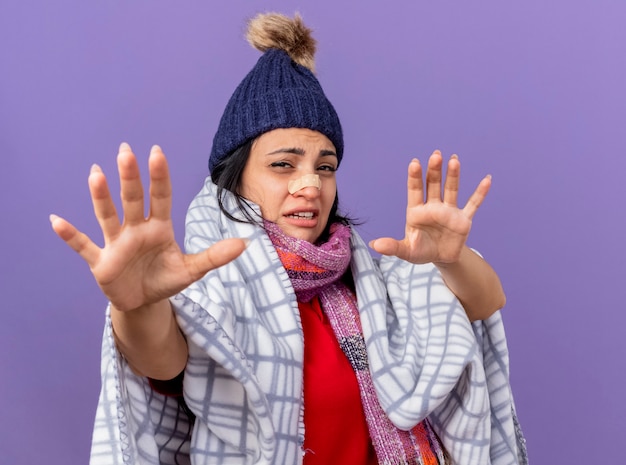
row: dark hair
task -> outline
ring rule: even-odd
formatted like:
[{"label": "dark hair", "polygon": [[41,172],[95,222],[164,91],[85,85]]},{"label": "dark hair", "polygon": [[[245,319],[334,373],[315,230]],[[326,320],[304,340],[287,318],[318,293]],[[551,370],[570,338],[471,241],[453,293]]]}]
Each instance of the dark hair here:
[{"label": "dark hair", "polygon": [[[213,183],[217,185],[217,198],[220,209],[229,219],[240,222],[257,224],[263,226],[262,220],[254,210],[247,199],[240,195],[242,184],[242,175],[252,149],[255,139],[251,139],[240,146],[216,165],[211,172],[211,178]],[[339,213],[339,202],[337,193],[331,208],[326,226],[318,241],[324,241],[328,239],[330,226],[335,223],[339,223],[347,225],[353,225],[357,224],[354,220]],[[225,191],[231,192],[234,196],[239,210],[243,214],[243,219],[235,217],[227,211],[223,203],[224,199]]]}]

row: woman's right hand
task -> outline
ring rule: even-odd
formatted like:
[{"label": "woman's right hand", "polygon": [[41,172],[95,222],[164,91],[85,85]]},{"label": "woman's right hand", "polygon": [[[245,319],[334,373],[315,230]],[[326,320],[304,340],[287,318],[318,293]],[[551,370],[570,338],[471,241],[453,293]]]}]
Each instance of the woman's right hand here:
[{"label": "woman's right hand", "polygon": [[158,145],[152,148],[149,160],[150,186],[149,198],[150,208],[147,218],[144,212],[144,194],[137,161],[128,144],[121,143],[117,160],[120,179],[123,219],[121,223],[110,193],[105,176],[97,164],[92,167],[88,182],[95,214],[104,236],[104,247],[100,248],[87,236],[67,221],[55,215],[50,216],[52,227],[57,234],[87,262],[100,288],[116,309],[125,312],[155,304],[176,294],[211,270],[229,262],[242,253],[247,243],[242,239],[226,239],[215,244],[201,253],[189,255],[183,253],[175,240],[171,217],[171,183],[166,158]]}]

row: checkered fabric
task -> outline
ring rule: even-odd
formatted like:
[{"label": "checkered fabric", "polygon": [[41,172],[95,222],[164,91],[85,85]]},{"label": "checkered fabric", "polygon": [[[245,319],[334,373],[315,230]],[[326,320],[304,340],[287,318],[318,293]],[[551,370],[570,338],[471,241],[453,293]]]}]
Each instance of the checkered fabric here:
[{"label": "checkered fabric", "polygon": [[[262,464],[289,465],[302,463],[304,434],[302,394],[303,338],[296,298],[291,283],[266,233],[258,226],[233,222],[220,213],[216,198],[216,188],[209,179],[188,210],[185,246],[188,252],[201,251],[223,237],[247,237],[252,242],[243,254],[232,263],[211,272],[171,300],[189,346],[189,360],[185,371],[184,392],[186,403],[196,417],[193,427],[176,402],[153,392],[145,379],[135,376],[114,346],[109,317],[105,329],[102,354],[102,387],[93,436],[91,465],[152,464]],[[398,428],[411,429],[427,416],[456,465],[523,465],[527,463],[525,444],[517,422],[509,380],[508,352],[500,312],[482,322],[470,323],[464,311],[433,265],[418,266],[387,256],[376,262],[357,233],[353,230],[351,266],[373,382],[383,410]],[[233,200],[227,198],[226,206],[237,215]]]}]

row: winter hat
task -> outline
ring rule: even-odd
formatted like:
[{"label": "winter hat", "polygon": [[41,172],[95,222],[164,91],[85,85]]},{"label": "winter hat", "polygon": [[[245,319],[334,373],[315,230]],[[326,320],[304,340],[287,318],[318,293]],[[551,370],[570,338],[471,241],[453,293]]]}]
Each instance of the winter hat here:
[{"label": "winter hat", "polygon": [[279,128],[307,128],[322,133],[334,144],[339,163],[343,154],[343,137],[340,122],[335,110],[327,98],[314,74],[314,57],[316,42],[298,14],[293,19],[275,13],[257,15],[248,23],[247,40],[252,46],[264,53],[253,68],[235,90],[227,105],[214,138],[209,163],[210,171],[244,143],[268,131]]}]

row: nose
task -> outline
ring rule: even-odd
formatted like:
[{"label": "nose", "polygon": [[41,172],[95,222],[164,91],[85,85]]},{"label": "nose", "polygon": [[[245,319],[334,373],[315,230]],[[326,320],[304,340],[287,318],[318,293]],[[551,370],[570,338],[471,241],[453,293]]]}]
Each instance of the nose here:
[{"label": "nose", "polygon": [[[319,195],[321,188],[321,181],[319,175],[310,173],[304,175],[297,179],[290,180],[288,184],[288,190],[290,194],[295,195]],[[300,194],[304,191],[307,191],[302,194]]]},{"label": "nose", "polygon": [[316,199],[316,198],[320,197],[321,190],[314,186],[306,186],[291,194],[297,197],[303,197],[308,200]]}]

